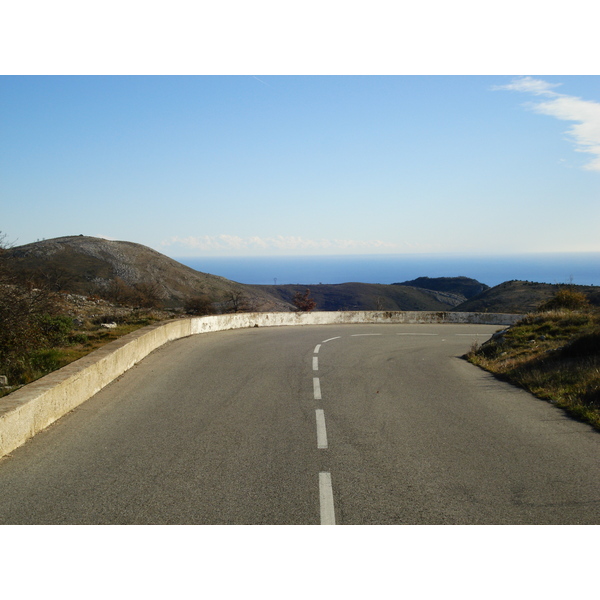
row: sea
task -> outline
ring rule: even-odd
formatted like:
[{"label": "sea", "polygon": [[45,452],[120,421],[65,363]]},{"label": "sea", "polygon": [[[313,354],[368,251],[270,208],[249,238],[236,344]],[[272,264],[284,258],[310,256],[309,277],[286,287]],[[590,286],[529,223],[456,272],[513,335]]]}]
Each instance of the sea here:
[{"label": "sea", "polygon": [[389,284],[407,281],[420,277],[449,277],[466,276],[493,287],[506,281],[517,280],[555,284],[600,285],[600,252],[594,253],[557,253],[496,256],[466,256],[445,254],[309,256],[292,256],[184,257],[174,258],[179,262],[199,271],[221,276],[239,283],[268,285],[297,284],[307,285],[355,282]]}]

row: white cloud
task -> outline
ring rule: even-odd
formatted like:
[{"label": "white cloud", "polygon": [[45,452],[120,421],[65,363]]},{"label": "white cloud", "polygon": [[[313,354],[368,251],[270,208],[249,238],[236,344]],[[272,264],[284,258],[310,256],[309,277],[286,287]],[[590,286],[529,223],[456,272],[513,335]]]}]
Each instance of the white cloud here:
[{"label": "white cloud", "polygon": [[531,109],[538,113],[552,116],[561,120],[578,122],[566,131],[575,144],[577,151],[591,154],[595,157],[583,167],[587,170],[600,171],[600,102],[586,100],[573,96],[557,93],[550,89],[561,84],[551,84],[547,82],[529,77],[523,77],[503,86],[493,86],[497,90],[506,90],[531,93],[538,96],[543,95],[551,98],[542,102],[531,104]]},{"label": "white cloud", "polygon": [[535,79],[531,77],[523,77],[512,81],[510,84],[496,86],[492,86],[492,90],[503,90],[523,92],[528,92],[537,95],[558,95],[550,89],[561,85],[563,84],[551,84],[542,80]]},{"label": "white cloud", "polygon": [[261,238],[257,236],[243,238],[236,236],[223,234],[215,236],[193,236],[183,237],[175,236],[161,242],[161,246],[171,246],[176,245],[188,248],[206,251],[219,250],[327,250],[336,249],[340,250],[357,249],[397,249],[398,245],[378,240],[367,241],[336,239],[330,240],[324,239],[318,240],[308,239],[296,236],[278,236]]}]

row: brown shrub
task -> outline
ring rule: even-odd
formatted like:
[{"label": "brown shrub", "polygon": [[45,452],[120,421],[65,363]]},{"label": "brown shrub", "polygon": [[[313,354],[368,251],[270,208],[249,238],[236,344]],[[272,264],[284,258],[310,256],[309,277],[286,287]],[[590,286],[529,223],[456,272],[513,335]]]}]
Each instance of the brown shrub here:
[{"label": "brown shrub", "polygon": [[207,295],[200,295],[198,296],[192,297],[186,300],[184,304],[184,311],[188,314],[198,316],[200,316],[216,314],[216,310],[213,302]]},{"label": "brown shrub", "polygon": [[293,299],[293,303],[296,307],[298,311],[305,312],[309,312],[313,310],[316,306],[316,301],[310,297],[310,289],[307,288],[304,293],[296,292],[296,293]]},{"label": "brown shrub", "polygon": [[589,302],[585,294],[568,287],[565,287],[558,290],[554,297],[541,304],[538,308],[538,312],[543,312],[562,309],[573,310],[585,309],[589,307]]}]

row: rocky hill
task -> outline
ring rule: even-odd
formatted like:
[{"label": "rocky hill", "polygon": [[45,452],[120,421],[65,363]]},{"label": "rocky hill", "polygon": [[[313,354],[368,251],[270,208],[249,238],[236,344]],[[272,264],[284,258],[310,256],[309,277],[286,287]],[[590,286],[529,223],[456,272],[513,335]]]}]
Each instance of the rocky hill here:
[{"label": "rocky hill", "polygon": [[[502,283],[475,296],[458,305],[454,310],[464,312],[516,313],[524,314],[535,311],[542,303],[553,297],[561,286],[557,284],[549,284],[515,280]],[[592,304],[600,305],[600,288],[592,286],[571,286],[576,290],[585,294]]]},{"label": "rocky hill", "polygon": [[223,302],[226,297],[232,294],[245,297],[252,309],[276,311],[290,310],[290,306],[260,290],[213,275],[194,270],[148,247],[135,243],[84,236],[67,236],[32,243],[12,248],[3,253],[3,259],[12,272],[39,285],[46,284],[56,291],[66,291],[77,294],[105,296],[112,288],[135,289],[156,295],[166,307],[180,307],[189,297],[206,296],[215,302]]}]

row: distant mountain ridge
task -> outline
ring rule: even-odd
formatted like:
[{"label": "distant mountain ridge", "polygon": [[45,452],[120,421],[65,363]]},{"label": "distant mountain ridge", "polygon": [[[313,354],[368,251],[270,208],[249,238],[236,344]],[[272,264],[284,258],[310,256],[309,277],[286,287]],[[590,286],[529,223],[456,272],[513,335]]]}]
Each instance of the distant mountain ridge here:
[{"label": "distant mountain ridge", "polygon": [[[535,311],[539,305],[553,297],[562,285],[513,280],[485,290],[480,294],[469,299],[457,306],[455,310],[465,312],[515,313],[527,313]],[[600,288],[593,286],[584,286],[575,285],[569,286],[586,295],[589,301],[596,306],[600,306]]]},{"label": "distant mountain ridge", "polygon": [[[15,273],[36,282],[49,285],[54,289],[85,295],[100,295],[118,280],[129,286],[143,286],[154,288],[166,307],[180,308],[191,297],[205,296],[218,303],[231,294],[245,297],[245,308],[257,311],[294,311],[293,300],[295,292],[304,293],[308,286],[316,303],[316,310],[414,310],[519,313],[532,312],[543,302],[553,296],[560,286],[510,280],[492,288],[476,280],[464,276],[431,278],[425,277],[394,284],[371,284],[356,282],[337,284],[301,285],[255,285],[241,284],[219,276],[197,271],[141,244],[86,236],[66,236],[27,244],[6,250],[1,255],[5,264]],[[592,286],[572,286],[587,295],[592,303],[600,305],[600,288]]]}]

